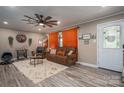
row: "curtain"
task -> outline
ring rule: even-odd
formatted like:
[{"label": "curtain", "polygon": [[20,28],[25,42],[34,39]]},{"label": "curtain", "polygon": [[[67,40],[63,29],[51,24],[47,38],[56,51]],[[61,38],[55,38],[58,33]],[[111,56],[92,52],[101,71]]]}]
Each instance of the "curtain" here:
[{"label": "curtain", "polygon": [[73,29],[66,30],[62,32],[63,43],[63,47],[70,47],[77,48],[77,28],[71,28]]},{"label": "curtain", "polygon": [[49,48],[58,48],[58,32],[52,32],[50,33],[49,34]]}]

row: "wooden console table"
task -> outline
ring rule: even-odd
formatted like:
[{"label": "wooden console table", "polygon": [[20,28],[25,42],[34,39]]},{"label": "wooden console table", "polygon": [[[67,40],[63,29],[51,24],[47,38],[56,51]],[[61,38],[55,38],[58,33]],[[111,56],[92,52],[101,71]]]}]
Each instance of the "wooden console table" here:
[{"label": "wooden console table", "polygon": [[18,60],[23,57],[23,58],[27,58],[27,49],[23,49],[21,50],[16,50],[17,54],[17,58]]}]

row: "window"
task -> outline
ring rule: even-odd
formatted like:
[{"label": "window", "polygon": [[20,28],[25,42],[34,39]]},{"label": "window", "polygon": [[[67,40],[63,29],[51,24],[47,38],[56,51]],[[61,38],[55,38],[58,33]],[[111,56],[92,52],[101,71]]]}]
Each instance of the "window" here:
[{"label": "window", "polygon": [[58,39],[59,47],[63,47],[63,41],[62,36],[62,32],[60,32],[58,33],[58,37],[59,41]]},{"label": "window", "polygon": [[103,33],[103,48],[120,48],[120,26],[112,26],[104,28]]}]

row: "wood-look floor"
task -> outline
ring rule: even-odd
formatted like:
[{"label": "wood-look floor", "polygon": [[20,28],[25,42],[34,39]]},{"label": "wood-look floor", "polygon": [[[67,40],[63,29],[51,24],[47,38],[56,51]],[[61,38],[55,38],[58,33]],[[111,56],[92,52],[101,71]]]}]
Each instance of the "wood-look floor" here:
[{"label": "wood-look floor", "polygon": [[37,86],[46,87],[101,87],[99,86],[105,87],[109,86],[111,87],[115,87],[119,86],[123,87],[124,85],[124,83],[121,82],[121,73],[111,71],[107,70],[101,69],[92,68],[84,66],[77,64],[68,68],[61,72],[49,78],[48,78],[41,82],[37,84],[35,84],[30,80],[26,77],[20,72],[17,69],[13,64],[8,64],[10,65],[0,65],[0,87],[39,87]]}]

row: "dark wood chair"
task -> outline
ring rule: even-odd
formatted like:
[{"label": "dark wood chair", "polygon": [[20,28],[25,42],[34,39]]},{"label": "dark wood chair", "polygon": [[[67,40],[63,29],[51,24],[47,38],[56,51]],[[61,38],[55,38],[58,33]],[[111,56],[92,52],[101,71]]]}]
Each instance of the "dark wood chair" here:
[{"label": "dark wood chair", "polygon": [[31,52],[32,56],[30,58],[30,64],[33,62],[31,61],[33,58],[34,67],[36,64],[36,60],[42,59],[42,64],[43,62],[43,60],[46,56],[46,49],[42,47],[37,47],[36,52],[34,51]]}]

